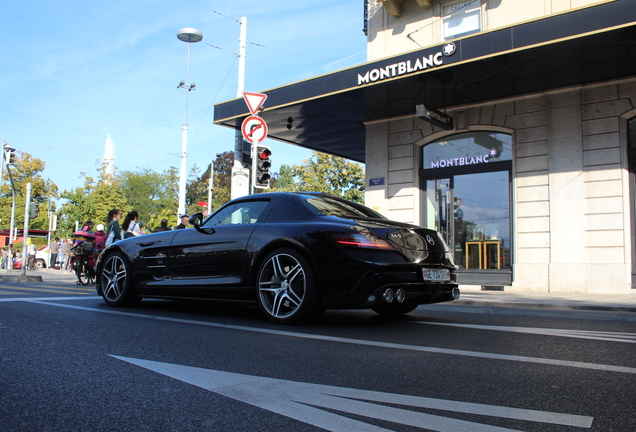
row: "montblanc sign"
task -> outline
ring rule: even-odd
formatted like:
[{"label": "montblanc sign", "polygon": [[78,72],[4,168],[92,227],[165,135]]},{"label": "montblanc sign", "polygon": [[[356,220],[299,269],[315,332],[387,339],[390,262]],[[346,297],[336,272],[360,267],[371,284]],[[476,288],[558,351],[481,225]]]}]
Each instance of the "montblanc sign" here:
[{"label": "montblanc sign", "polygon": [[455,43],[446,43],[440,51],[432,53],[428,55],[419,55],[412,59],[407,59],[403,61],[394,62],[386,65],[374,68],[358,74],[357,85],[369,84],[387,79],[409,74],[428,69],[438,67],[444,64],[444,58],[453,55],[456,50]]}]

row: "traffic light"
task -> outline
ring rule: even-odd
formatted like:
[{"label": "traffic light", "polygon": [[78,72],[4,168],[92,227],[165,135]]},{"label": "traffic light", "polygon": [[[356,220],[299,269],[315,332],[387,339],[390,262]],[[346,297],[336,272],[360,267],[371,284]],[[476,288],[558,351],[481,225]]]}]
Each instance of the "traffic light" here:
[{"label": "traffic light", "polygon": [[38,205],[36,202],[32,202],[31,204],[30,202],[30,219],[34,219],[37,217],[38,213]]},{"label": "traffic light", "polygon": [[271,178],[270,170],[271,166],[271,150],[266,146],[257,146],[255,157],[253,161],[253,184],[255,188],[264,189],[269,188],[269,182]]},{"label": "traffic light", "polygon": [[7,165],[12,164],[15,160],[16,152],[15,148],[5,147],[5,157],[6,163]]}]

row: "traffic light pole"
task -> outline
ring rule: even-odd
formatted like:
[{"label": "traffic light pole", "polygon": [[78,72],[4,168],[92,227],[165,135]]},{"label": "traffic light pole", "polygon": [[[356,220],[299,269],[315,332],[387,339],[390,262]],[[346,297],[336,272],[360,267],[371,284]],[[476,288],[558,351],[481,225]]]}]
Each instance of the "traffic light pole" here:
[{"label": "traffic light pole", "polygon": [[25,207],[24,216],[23,239],[22,258],[21,275],[24,276],[26,275],[26,268],[28,264],[28,249],[27,245],[29,232],[29,227],[31,207],[30,203],[31,199],[31,193],[32,185],[29,181],[26,185]]}]

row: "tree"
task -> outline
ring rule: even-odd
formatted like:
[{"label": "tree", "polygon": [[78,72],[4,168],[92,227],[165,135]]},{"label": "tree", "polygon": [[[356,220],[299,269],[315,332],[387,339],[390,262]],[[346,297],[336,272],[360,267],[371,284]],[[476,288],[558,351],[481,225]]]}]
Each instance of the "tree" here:
[{"label": "tree", "polygon": [[145,231],[159,226],[161,219],[165,218],[171,221],[176,221],[177,217],[177,199],[176,190],[173,186],[173,183],[176,179],[176,168],[172,167],[171,169],[161,174],[147,168],[138,172],[126,171],[122,173],[122,181],[121,188],[126,201],[126,208],[139,211],[139,219],[146,226]]},{"label": "tree", "polygon": [[102,163],[97,180],[83,172],[79,175],[84,178],[84,185],[73,190],[63,192],[59,197],[67,200],[56,213],[58,217],[58,224],[56,233],[57,237],[69,237],[74,233],[76,221],[80,224],[90,220],[96,224],[105,223],[109,211],[116,208],[121,210],[124,215],[130,208],[122,189],[123,177],[117,174],[116,166],[112,174],[108,172],[106,163]]},{"label": "tree", "polygon": [[[48,200],[57,196],[58,188],[52,181],[43,179],[41,175],[45,167],[45,162],[32,156],[28,152],[17,151],[15,161],[8,167],[4,168],[3,179],[9,178],[9,172],[15,188],[14,227],[21,229],[24,225],[24,217],[26,184],[31,182],[31,201],[38,205],[38,216],[30,221],[29,228],[47,230],[48,226]],[[11,181],[3,182],[0,191],[0,226],[5,229],[10,229],[11,212],[13,203]]]},{"label": "tree", "polygon": [[271,191],[292,191],[296,190],[297,186],[294,176],[293,172],[293,168],[288,165],[281,165],[278,173],[275,173],[273,176]]},{"label": "tree", "polygon": [[360,164],[335,156],[324,153],[313,152],[312,157],[306,160],[300,165],[295,165],[289,168],[285,165],[281,166],[280,172],[276,177],[275,190],[286,190],[311,191],[332,193],[352,201],[364,203],[364,169]]}]

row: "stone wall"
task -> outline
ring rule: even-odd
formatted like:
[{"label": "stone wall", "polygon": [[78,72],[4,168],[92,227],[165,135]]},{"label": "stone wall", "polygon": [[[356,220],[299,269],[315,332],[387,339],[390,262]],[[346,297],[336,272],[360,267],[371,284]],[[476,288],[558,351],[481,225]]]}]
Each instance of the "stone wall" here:
[{"label": "stone wall", "polygon": [[454,116],[456,127],[455,131],[443,131],[416,117],[402,118],[367,125],[367,158],[366,169],[368,178],[385,178],[385,186],[367,186],[366,203],[392,219],[423,225],[426,217],[421,213],[422,193],[420,186],[421,147],[448,135],[473,130],[490,130],[509,133],[513,136],[513,285],[507,289],[530,291],[624,293],[629,291],[631,279],[631,245],[629,197],[625,155],[625,123],[628,116],[636,116],[636,79],[623,82],[562,90],[478,106],[457,108],[446,112]]}]

